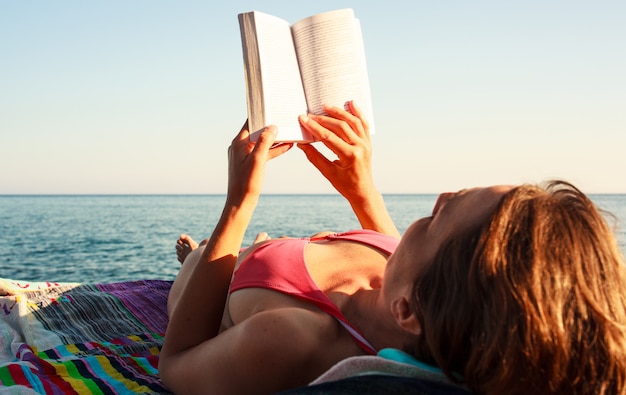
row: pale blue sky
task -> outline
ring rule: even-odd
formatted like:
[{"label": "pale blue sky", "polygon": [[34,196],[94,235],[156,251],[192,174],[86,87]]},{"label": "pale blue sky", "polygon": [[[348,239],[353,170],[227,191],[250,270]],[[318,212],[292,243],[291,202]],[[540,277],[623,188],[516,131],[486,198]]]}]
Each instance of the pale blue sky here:
[{"label": "pale blue sky", "polygon": [[[91,1],[4,1],[0,3],[0,194],[117,193],[225,193],[227,146],[246,118],[245,91],[237,14],[255,9],[294,21],[312,14],[345,7],[353,8],[362,25],[374,102],[377,134],[373,137],[375,178],[383,193],[433,193],[480,185],[538,182],[555,177],[568,179],[587,192],[626,192],[626,2],[622,1],[395,1],[189,1],[135,0]],[[269,193],[332,192],[297,148],[269,165],[265,191]]]}]

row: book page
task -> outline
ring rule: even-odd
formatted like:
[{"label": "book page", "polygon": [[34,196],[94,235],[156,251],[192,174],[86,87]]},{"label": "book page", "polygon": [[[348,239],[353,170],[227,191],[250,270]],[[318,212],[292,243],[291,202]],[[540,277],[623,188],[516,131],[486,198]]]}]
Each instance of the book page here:
[{"label": "book page", "polygon": [[360,25],[351,9],[345,9],[316,15],[302,20],[293,25],[292,29],[309,112],[323,114],[323,103],[344,108],[346,101],[353,100],[362,109],[370,126],[370,133],[374,134],[374,123],[371,94],[365,58],[365,53]]},{"label": "book page", "polygon": [[[279,18],[259,12],[245,13],[252,15],[258,48],[258,77],[260,81],[255,84],[248,84],[250,89],[261,89],[261,95],[263,119],[258,119],[258,108],[249,108],[249,116],[255,118],[248,120],[253,142],[263,127],[272,124],[278,127],[278,141],[300,141],[311,140],[308,136],[303,137],[297,117],[301,114],[305,114],[307,109],[302,82],[299,70],[289,23]],[[259,92],[249,92],[249,96],[259,95]]]}]

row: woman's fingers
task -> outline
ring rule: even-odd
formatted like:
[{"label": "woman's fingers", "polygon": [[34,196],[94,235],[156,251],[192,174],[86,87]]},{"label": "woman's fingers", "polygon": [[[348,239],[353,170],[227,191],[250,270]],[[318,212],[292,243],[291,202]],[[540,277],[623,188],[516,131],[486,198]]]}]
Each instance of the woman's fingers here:
[{"label": "woman's fingers", "polygon": [[235,137],[229,149],[229,162],[228,195],[235,201],[240,201],[247,196],[255,196],[260,194],[263,182],[266,162],[282,154],[290,149],[293,144],[282,144],[274,145],[276,140],[277,130],[275,126],[267,126],[260,135],[256,143],[250,141],[248,128],[246,123]]},{"label": "woman's fingers", "polygon": [[333,166],[331,161],[330,161],[316,149],[313,145],[309,144],[298,144],[298,148],[302,150],[309,161],[311,163],[324,175],[328,178],[329,171],[332,171]]},{"label": "woman's fingers", "polygon": [[341,136],[346,142],[353,143],[360,139],[365,139],[369,142],[369,125],[364,118],[360,108],[355,105],[353,101],[346,102],[346,110],[335,106],[324,106],[324,111],[338,124]]},{"label": "woman's fingers", "polygon": [[234,137],[231,143],[231,146],[242,143],[243,142],[249,141],[249,136],[250,134],[248,126],[248,120],[246,120],[238,134]]},{"label": "woman's fingers", "polygon": [[257,141],[254,145],[253,152],[257,152],[266,153],[270,150],[274,143],[277,135],[277,129],[275,125],[271,125],[267,127],[261,132]]},{"label": "woman's fingers", "polygon": [[261,133],[256,143],[250,142],[249,139],[249,132],[243,131],[235,138],[251,147],[251,152],[256,155],[260,155],[268,160],[270,160],[281,155],[291,149],[293,145],[292,143],[283,143],[275,144],[277,133],[277,128],[273,124],[265,128]]},{"label": "woman's fingers", "polygon": [[302,126],[313,135],[316,140],[321,142],[335,154],[339,157],[344,157],[350,154],[351,144],[347,142],[336,133],[337,126],[329,117],[314,115],[310,115],[308,116],[300,116],[299,120]]},{"label": "woman's fingers", "polygon": [[369,130],[369,126],[360,109],[352,102],[347,102],[347,110],[337,107],[325,106],[324,108],[327,115],[313,115],[315,114],[304,115],[300,117],[300,122],[303,128],[310,132],[316,140],[320,141],[339,157],[351,154],[353,147],[360,146],[369,146],[370,142]]}]

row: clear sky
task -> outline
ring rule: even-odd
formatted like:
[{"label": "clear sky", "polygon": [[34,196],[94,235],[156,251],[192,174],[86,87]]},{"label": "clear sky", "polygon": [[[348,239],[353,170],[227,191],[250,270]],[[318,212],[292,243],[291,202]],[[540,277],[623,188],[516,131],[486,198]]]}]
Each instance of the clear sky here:
[{"label": "clear sky", "polygon": [[[589,193],[626,193],[626,1],[403,1],[184,1],[144,0],[74,1],[0,1],[0,194],[46,194],[225,193],[227,146],[246,118],[245,90],[237,13],[257,10],[280,16],[291,22],[318,12],[347,7],[353,8],[362,25],[372,89],[377,134],[373,137],[375,178],[383,193],[435,193],[473,186],[503,183],[539,182],[555,177],[567,179]],[[300,150],[295,149],[269,164],[265,193],[325,193],[333,190],[308,163]]]}]

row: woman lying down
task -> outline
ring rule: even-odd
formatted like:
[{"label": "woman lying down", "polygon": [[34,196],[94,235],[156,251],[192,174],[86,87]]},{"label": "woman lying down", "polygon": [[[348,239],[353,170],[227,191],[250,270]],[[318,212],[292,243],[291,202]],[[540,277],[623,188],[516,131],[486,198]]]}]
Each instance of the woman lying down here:
[{"label": "woman lying down", "polygon": [[[626,278],[624,262],[611,231],[593,202],[569,183],[553,182],[544,187],[527,185],[474,188],[439,195],[431,216],[414,221],[401,238],[374,184],[371,169],[371,146],[367,122],[352,102],[347,109],[326,108],[326,116],[300,116],[301,125],[337,155],[337,160],[329,161],[311,145],[299,145],[308,159],[350,203],[363,229],[314,237],[262,240],[238,255],[241,243],[260,196],[267,162],[289,150],[292,144],[275,144],[275,128],[267,127],[256,144],[251,142],[245,125],[229,146],[228,190],[224,210],[209,240],[187,255],[171,291],[168,303],[170,318],[158,368],[165,384],[176,393],[257,394],[274,392],[305,385],[346,357],[373,354],[383,348],[396,348],[408,352],[419,360],[438,367],[453,381],[459,381],[478,394],[551,393],[616,394],[626,392]],[[190,244],[195,244],[188,239],[181,239],[181,245]]]}]

